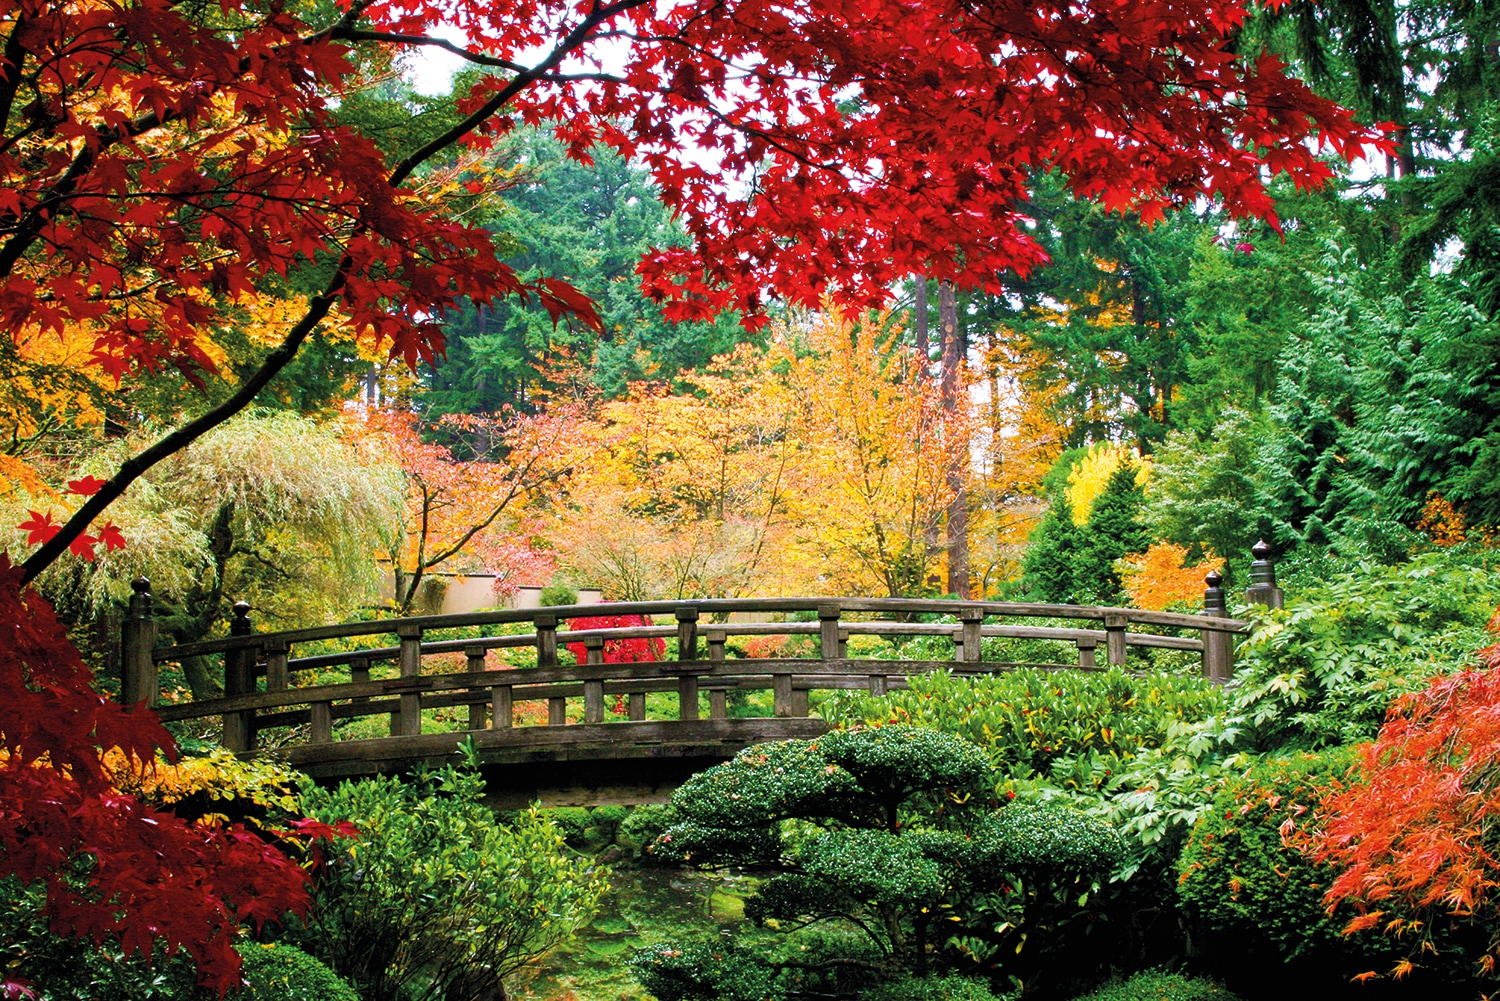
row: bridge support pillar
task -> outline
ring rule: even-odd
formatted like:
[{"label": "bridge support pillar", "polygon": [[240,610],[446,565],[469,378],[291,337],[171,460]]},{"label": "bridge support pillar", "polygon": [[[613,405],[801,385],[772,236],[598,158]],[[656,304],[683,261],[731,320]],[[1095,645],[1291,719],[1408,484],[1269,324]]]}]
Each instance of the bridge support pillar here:
[{"label": "bridge support pillar", "polygon": [[[678,661],[697,661],[698,629],[697,623],[699,614],[697,607],[683,606],[674,610],[678,626]],[[695,675],[684,674],[678,677],[679,719],[694,720],[699,718],[699,678]]]},{"label": "bridge support pillar", "polygon": [[961,625],[960,637],[961,659],[966,662],[978,662],[982,660],[982,637],[981,630],[985,612],[979,608],[962,608],[959,613]]},{"label": "bridge support pillar", "polygon": [[[585,679],[584,684],[584,722],[589,723],[603,723],[604,706],[603,679]],[[603,653],[604,641],[603,637],[589,637],[585,639],[586,657],[585,664],[590,665],[601,665],[604,661]]]}]

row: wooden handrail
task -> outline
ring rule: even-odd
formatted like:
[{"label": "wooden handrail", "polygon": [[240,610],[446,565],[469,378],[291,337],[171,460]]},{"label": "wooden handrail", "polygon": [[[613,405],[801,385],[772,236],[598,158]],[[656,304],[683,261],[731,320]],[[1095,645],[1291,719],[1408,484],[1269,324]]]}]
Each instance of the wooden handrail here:
[{"label": "wooden handrail", "polygon": [[[761,598],[753,599],[696,599],[685,601],[624,602],[595,605],[550,606],[542,609],[503,609],[461,614],[420,616],[281,631],[179,645],[153,652],[158,662],[211,654],[271,642],[291,644],[372,635],[393,635],[399,624],[426,631],[531,622],[540,614],[552,616],[558,621],[603,615],[673,615],[680,608],[694,608],[702,615],[816,612],[819,606],[837,605],[841,613],[930,614],[957,614],[963,608],[977,609],[987,617],[1068,618],[1103,622],[1112,617],[1122,617],[1127,623],[1235,634],[1248,631],[1249,622],[1232,618],[1109,607],[1000,602],[966,602],[926,599],[852,598]],[[731,626],[736,624],[701,622],[701,628]]]}]

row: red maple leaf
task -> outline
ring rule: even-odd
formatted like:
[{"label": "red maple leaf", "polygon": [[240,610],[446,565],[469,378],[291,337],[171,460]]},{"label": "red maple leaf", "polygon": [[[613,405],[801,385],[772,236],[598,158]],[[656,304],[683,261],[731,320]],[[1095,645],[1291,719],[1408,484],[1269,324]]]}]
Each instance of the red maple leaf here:
[{"label": "red maple leaf", "polygon": [[28,533],[27,543],[31,545],[44,543],[52,538],[57,533],[61,526],[53,522],[51,512],[44,514],[29,509],[30,518],[16,526],[22,530]]},{"label": "red maple leaf", "polygon": [[95,537],[86,533],[80,533],[69,545],[70,552],[88,562],[92,562],[95,558],[95,545],[99,540]]},{"label": "red maple leaf", "polygon": [[111,520],[100,529],[99,540],[105,543],[107,552],[125,548],[126,540],[119,528]]},{"label": "red maple leaf", "polygon": [[97,493],[109,482],[91,475],[87,475],[80,479],[68,481],[67,486],[68,492],[83,496],[92,496]]}]

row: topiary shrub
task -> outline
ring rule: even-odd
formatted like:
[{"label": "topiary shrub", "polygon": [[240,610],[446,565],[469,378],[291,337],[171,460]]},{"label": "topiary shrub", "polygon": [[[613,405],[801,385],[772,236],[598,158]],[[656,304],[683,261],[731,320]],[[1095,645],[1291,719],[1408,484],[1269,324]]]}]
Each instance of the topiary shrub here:
[{"label": "topiary shrub", "polygon": [[[818,928],[825,938],[800,942],[785,960],[756,957],[768,975],[785,973],[779,984],[799,977],[804,990],[817,977],[817,989],[837,994],[904,977],[926,961],[970,966],[977,961],[1012,967],[1041,915],[1055,900],[1073,907],[1121,858],[1121,842],[1104,822],[1061,807],[1013,802],[998,810],[990,809],[991,766],[981,749],[959,738],[927,728],[892,725],[833,732],[814,740],[780,742],[749,748],[730,762],[695,775],[679,788],[671,801],[676,820],[649,847],[658,860],[705,867],[752,866],[772,872],[744,905],[747,919],[777,928]],[[686,969],[709,954],[670,944],[662,955],[671,958],[678,997],[714,1001],[713,977],[708,969]]]},{"label": "topiary shrub", "polygon": [[1122,982],[1108,984],[1074,1000],[1076,1001],[1240,1001],[1237,995],[1211,980],[1195,978],[1165,971],[1154,970],[1139,973]]},{"label": "topiary shrub", "polygon": [[252,943],[236,946],[244,961],[242,972],[246,988],[236,996],[241,1001],[360,1001],[359,997],[347,983],[322,962],[293,946],[281,943]]}]

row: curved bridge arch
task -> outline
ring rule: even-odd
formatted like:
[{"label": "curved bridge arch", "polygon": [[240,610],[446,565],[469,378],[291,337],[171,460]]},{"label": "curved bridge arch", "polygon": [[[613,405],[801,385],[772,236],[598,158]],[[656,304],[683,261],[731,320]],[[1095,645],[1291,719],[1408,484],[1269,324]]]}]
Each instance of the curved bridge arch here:
[{"label": "curved bridge arch", "polygon": [[[226,639],[155,649],[148,585],[140,580],[123,636],[126,699],[154,701],[159,666],[196,655],[221,658],[226,681],[224,698],[156,706],[162,720],[219,725],[223,745],[243,755],[268,751],[318,780],[401,771],[451,758],[462,742],[470,740],[501,805],[537,799],[557,804],[658,799],[688,775],[761,741],[815,736],[827,728],[808,712],[813,692],[853,688],[878,693],[904,686],[909,675],[942,668],[965,675],[1027,667],[1093,670],[1129,665],[1134,648],[1168,648],[1198,654],[1205,675],[1223,681],[1230,675],[1233,641],[1249,624],[1226,616],[1211,587],[1207,612],[1197,615],[1105,607],[911,599],[831,598],[726,599],[617,603],[404,618],[255,634],[242,603]],[[875,660],[848,657],[848,640],[856,636],[933,637],[951,642],[951,658],[937,660]],[[1035,664],[983,659],[985,640],[1054,640],[1075,651],[1069,662]],[[809,636],[811,657],[730,657],[732,639],[756,635]],[[606,644],[618,639],[676,639],[674,659],[607,664]],[[771,715],[730,717],[729,705],[737,692],[770,691]],[[570,629],[574,620],[601,616],[638,616],[644,625],[606,629]],[[520,702],[547,706],[544,725],[515,725],[514,711]],[[355,721],[389,717],[389,734],[357,736]],[[559,641],[584,646],[584,663],[564,664],[558,658]],[[294,684],[314,672],[341,675],[335,683]],[[339,652],[292,656],[310,644],[342,646]],[[801,621],[734,621],[772,616],[801,616]],[[447,714],[449,728],[433,728],[437,714]],[[659,718],[647,719],[648,694]],[[951,621],[918,622],[936,614]],[[516,660],[496,663],[505,650]]]}]

